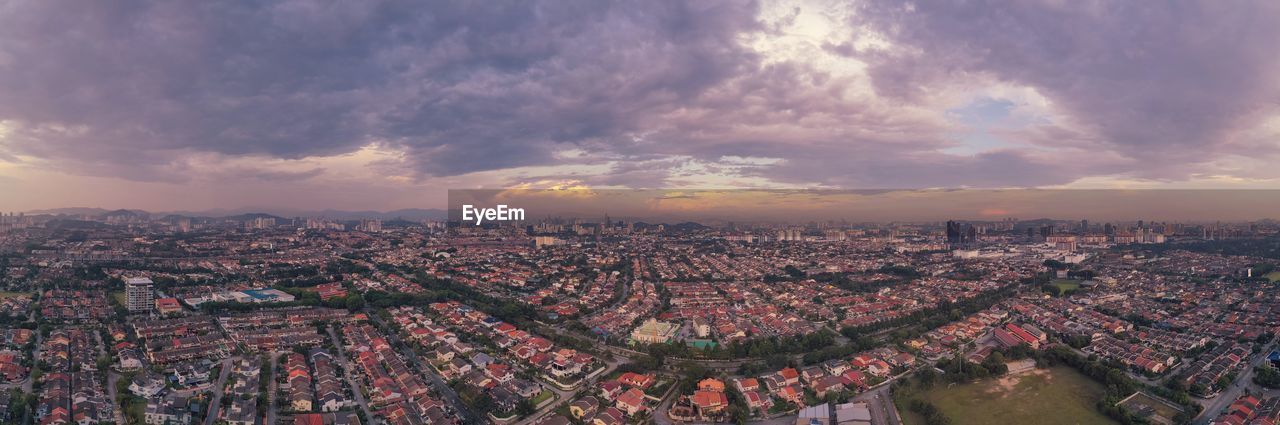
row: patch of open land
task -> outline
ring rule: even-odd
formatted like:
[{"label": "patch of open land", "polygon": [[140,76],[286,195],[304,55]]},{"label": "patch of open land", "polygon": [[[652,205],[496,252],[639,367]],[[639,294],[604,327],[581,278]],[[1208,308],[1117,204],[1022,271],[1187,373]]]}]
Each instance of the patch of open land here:
[{"label": "patch of open land", "polygon": [[[1097,411],[1094,404],[1103,397],[1104,390],[1102,386],[1068,367],[1061,366],[1048,369],[1034,369],[1028,372],[957,385],[938,384],[934,388],[914,396],[931,402],[947,416],[953,425],[1010,424],[1080,425],[1089,424],[1112,424],[1116,422]],[[906,425],[923,425],[923,418],[905,409],[907,400],[902,400],[898,406]]]}]

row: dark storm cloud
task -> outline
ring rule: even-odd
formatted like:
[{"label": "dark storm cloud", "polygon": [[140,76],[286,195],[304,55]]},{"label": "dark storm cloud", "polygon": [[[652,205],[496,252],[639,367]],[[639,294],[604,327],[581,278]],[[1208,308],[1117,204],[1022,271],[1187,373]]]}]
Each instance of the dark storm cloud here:
[{"label": "dark storm cloud", "polygon": [[405,1],[335,2],[317,1],[192,3],[112,1],[85,3],[61,1],[20,1],[0,7],[0,118],[11,123],[9,150],[55,161],[80,172],[147,180],[174,168],[174,162],[191,152],[295,158],[348,152],[372,142],[405,149],[409,163],[424,175],[449,175],[549,162],[553,151],[579,143],[617,143],[621,134],[636,130],[636,120],[653,108],[680,102],[737,73],[755,59],[735,42],[736,33],[755,29],[755,5],[749,2],[415,2]]},{"label": "dark storm cloud", "polygon": [[[1280,93],[1280,59],[1274,44],[1280,37],[1280,2],[1200,2],[1029,1],[903,2],[874,0],[864,5],[851,22],[880,30],[900,48],[862,55],[871,62],[870,72],[879,95],[910,100],[948,80],[974,74],[990,75],[999,80],[1035,88],[1067,113],[1104,148],[1151,163],[1165,162],[1173,167],[1136,167],[1134,171],[1148,177],[1186,177],[1186,163],[1206,160],[1249,141],[1236,140],[1239,131],[1274,113]],[[846,46],[832,46],[836,52],[858,56]]]},{"label": "dark storm cloud", "polygon": [[[1091,175],[1185,179],[1220,154],[1277,151],[1274,142],[1239,135],[1276,108],[1280,56],[1272,52],[1280,33],[1278,4],[1034,2],[879,2],[863,3],[837,34],[882,34],[890,48],[860,50],[853,39],[810,40],[814,51],[864,61],[869,77],[823,60],[755,50],[752,41],[785,39],[810,9],[790,8],[766,20],[753,2],[739,1],[496,1],[456,2],[384,1],[176,2],[28,0],[0,5],[0,120],[10,133],[0,140],[0,162],[31,156],[58,171],[150,181],[242,177],[284,184],[323,175],[325,167],[271,169],[274,159],[343,154],[373,144],[405,154],[373,165],[423,178],[541,165],[606,171],[509,172],[512,184],[563,177],[594,185],[648,187],[707,181],[705,175],[832,187],[994,187],[1066,184]],[[931,95],[972,81],[1035,88],[1066,120],[992,131],[1012,146],[970,155],[949,155],[957,129]],[[1042,148],[1070,147],[1071,152],[1046,154]],[[752,158],[762,162],[735,163],[725,157]]]}]

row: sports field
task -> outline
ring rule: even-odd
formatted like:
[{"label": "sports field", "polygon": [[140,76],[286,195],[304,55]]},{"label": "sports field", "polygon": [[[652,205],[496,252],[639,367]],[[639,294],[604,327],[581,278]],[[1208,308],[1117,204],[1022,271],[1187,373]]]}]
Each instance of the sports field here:
[{"label": "sports field", "polygon": [[[939,384],[926,392],[915,395],[932,403],[948,417],[953,425],[1024,424],[1065,425],[1108,424],[1117,423],[1096,410],[1095,403],[1103,397],[1104,390],[1102,386],[1068,367],[1062,366],[1048,369],[1035,369],[1024,373],[959,385]],[[923,418],[907,409],[907,400],[898,400],[899,410],[906,425],[924,425]]]}]

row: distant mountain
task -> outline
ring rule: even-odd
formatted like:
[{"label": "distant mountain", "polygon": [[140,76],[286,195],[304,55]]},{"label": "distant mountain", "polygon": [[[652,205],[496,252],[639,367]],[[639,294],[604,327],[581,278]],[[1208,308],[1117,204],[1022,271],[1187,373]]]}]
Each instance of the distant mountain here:
[{"label": "distant mountain", "polygon": [[70,207],[66,208],[60,208],[41,210],[26,211],[25,214],[30,215],[60,215],[85,216],[129,215],[138,216],[146,216],[150,213],[142,210],[127,210],[125,209],[111,210],[101,208],[81,207]]},{"label": "distant mountain", "polygon": [[[402,209],[382,212],[373,210],[359,211],[351,211],[328,209],[318,211],[282,208],[242,208],[238,209],[218,209],[202,211],[178,211],[158,212],[153,215],[171,218],[175,216],[194,217],[223,218],[237,220],[245,220],[260,217],[275,217],[279,219],[298,217],[311,218],[323,218],[339,220],[379,219],[383,220],[400,219],[415,221],[426,220],[442,220],[447,218],[447,212],[442,209]],[[75,207],[25,211],[29,215],[60,215],[100,217],[117,216],[148,217],[154,213],[140,210],[109,210],[101,208]]]},{"label": "distant mountain", "polygon": [[247,221],[259,218],[270,218],[275,219],[278,223],[289,220],[286,218],[264,213],[246,213],[244,214],[240,214],[228,216],[218,217],[222,219],[238,221]]},{"label": "distant mountain", "polygon": [[375,211],[353,211],[331,210],[316,211],[312,216],[322,217],[341,220],[376,219],[388,220],[393,219],[418,220],[442,220],[447,218],[447,211],[443,209],[402,209],[383,212]]}]

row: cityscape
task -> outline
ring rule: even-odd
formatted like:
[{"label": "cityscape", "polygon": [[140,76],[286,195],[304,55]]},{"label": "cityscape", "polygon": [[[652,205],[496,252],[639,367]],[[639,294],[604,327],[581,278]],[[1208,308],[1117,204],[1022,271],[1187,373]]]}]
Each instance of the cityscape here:
[{"label": "cityscape", "polygon": [[1209,424],[1262,423],[1280,416],[1280,359],[1273,340],[1280,320],[1280,221],[1196,222],[1017,219],[884,223],[650,223],[612,219],[559,217],[484,224],[436,219],[326,219],[251,214],[225,217],[158,215],[136,210],[90,211],[0,214],[0,319],[4,348],[0,353],[0,416],[6,423],[295,424],[609,424],[749,423],[772,424],[1100,423]]},{"label": "cityscape", "polygon": [[259,0],[178,2],[154,0],[0,0],[0,425],[1280,425],[1280,1],[952,0]]}]

